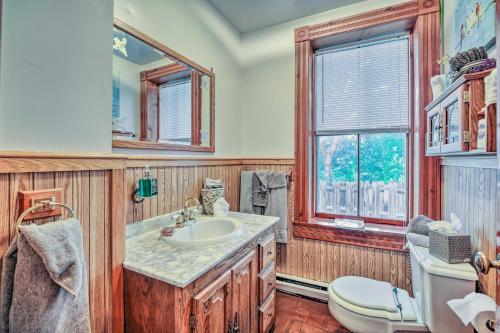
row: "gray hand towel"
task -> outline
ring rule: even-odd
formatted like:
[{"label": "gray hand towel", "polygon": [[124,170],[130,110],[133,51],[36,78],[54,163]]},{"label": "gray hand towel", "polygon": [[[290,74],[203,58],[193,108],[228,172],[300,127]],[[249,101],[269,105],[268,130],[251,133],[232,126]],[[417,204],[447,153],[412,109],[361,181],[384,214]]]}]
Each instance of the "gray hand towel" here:
[{"label": "gray hand towel", "polygon": [[414,233],[423,235],[428,236],[429,232],[428,223],[433,222],[433,220],[428,217],[424,215],[418,215],[412,219],[408,225],[407,229],[407,233]]},{"label": "gray hand towel", "polygon": [[240,177],[240,212],[245,213],[254,214],[253,206],[252,201],[252,181],[254,173],[253,171],[242,171]]},{"label": "gray hand towel", "polygon": [[52,222],[42,225],[33,224],[20,227],[20,234],[12,243],[4,256],[2,268],[2,279],[0,287],[0,300],[2,312],[0,332],[62,332],[73,332],[77,333],[90,332],[90,323],[87,276],[86,272],[82,230],[79,221],[75,219],[69,219],[64,221]]},{"label": "gray hand towel", "polygon": [[[288,239],[288,202],[287,179],[287,175],[281,172],[263,171],[243,171],[241,174],[240,199],[240,212],[270,216],[275,216],[281,218],[275,227],[275,233],[276,241],[282,243],[287,243]],[[267,200],[266,205],[255,204],[254,199],[255,180],[259,181],[258,185],[262,187],[260,190],[261,192],[265,185]]]}]

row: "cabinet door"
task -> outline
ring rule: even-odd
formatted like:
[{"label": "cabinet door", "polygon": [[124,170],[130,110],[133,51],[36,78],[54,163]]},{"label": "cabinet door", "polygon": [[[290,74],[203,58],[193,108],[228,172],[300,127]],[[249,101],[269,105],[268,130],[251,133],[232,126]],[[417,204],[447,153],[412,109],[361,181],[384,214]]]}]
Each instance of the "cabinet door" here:
[{"label": "cabinet door", "polygon": [[441,105],[437,103],[427,114],[427,126],[426,149],[426,155],[435,155],[441,153],[441,147],[443,139],[443,121],[441,109]]},{"label": "cabinet door", "polygon": [[231,272],[228,271],[204,289],[194,296],[193,301],[194,327],[194,331],[198,333],[223,333],[228,331],[228,324],[231,320]]},{"label": "cabinet door", "polygon": [[463,135],[465,129],[468,129],[468,118],[467,109],[464,105],[463,97],[465,89],[465,84],[443,100],[441,104],[443,119],[443,140],[441,150],[442,153],[448,153],[459,152],[468,150],[468,145],[465,141]]},{"label": "cabinet door", "polygon": [[256,252],[252,251],[235,265],[231,270],[232,274],[232,289],[233,319],[233,326],[237,324],[239,328],[239,332],[258,332],[257,293],[257,259]]}]

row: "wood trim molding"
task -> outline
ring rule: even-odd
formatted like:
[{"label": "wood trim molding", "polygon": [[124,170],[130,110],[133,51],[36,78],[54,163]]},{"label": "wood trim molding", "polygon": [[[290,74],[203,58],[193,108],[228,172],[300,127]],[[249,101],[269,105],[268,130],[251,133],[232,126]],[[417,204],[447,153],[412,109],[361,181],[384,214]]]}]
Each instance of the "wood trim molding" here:
[{"label": "wood trim molding", "polygon": [[312,77],[313,49],[310,41],[306,40],[295,44],[296,71],[295,94],[295,173],[301,177],[296,177],[294,184],[295,188],[295,199],[294,221],[301,222],[307,222],[309,218],[310,186],[309,158],[310,152],[312,101],[311,91],[312,89]]},{"label": "wood trim molding", "polygon": [[191,118],[192,118],[191,123],[192,128],[191,129],[191,145],[197,146],[201,145],[201,124],[202,118],[201,111],[201,77],[199,72],[192,71],[191,76],[191,84],[192,88],[191,95],[191,103],[192,107]]},{"label": "wood trim molding", "polygon": [[293,227],[293,233],[294,237],[308,238],[318,240],[345,244],[373,248],[396,251],[403,252],[408,252],[404,249],[405,241],[405,237],[404,232],[398,232],[376,231],[368,230],[364,231],[354,231],[341,229],[314,222],[294,222]]},{"label": "wood trim molding", "polygon": [[111,216],[111,236],[110,243],[112,251],[110,260],[112,276],[111,278],[112,284],[112,332],[117,333],[124,332],[124,288],[123,265],[125,254],[125,232],[126,200],[127,192],[125,189],[125,174],[124,170],[113,170],[111,173],[111,186],[110,190],[111,206],[110,212]]},{"label": "wood trim molding", "polygon": [[6,152],[0,152],[0,174],[34,172],[40,172],[104,170],[116,170],[134,167],[155,166],[200,166],[204,165],[208,166],[213,165],[294,165],[294,159],[290,157],[254,157],[250,158],[242,157],[172,157],[154,156],[111,154],[96,155],[98,154],[72,154],[50,153]]},{"label": "wood trim molding", "polygon": [[295,42],[298,43],[305,41],[312,41],[331,35],[355,31],[391,23],[407,19],[415,19],[420,15],[437,12],[440,10],[438,0],[416,0],[400,4],[370,11],[364,13],[309,26],[301,27],[295,30]]},{"label": "wood trim molding", "polygon": [[114,139],[112,143],[113,148],[143,149],[162,150],[190,151],[195,152],[215,152],[215,146],[197,146],[189,145],[173,144],[157,142],[141,141],[124,140],[120,140]]},{"label": "wood trim molding", "polygon": [[[189,59],[176,52],[159,42],[115,17],[113,23],[114,27],[140,40],[154,48],[163,52],[169,57],[175,59],[181,63],[172,64],[141,72],[140,74],[141,92],[140,113],[141,117],[140,126],[140,141],[122,140],[112,140],[112,147],[118,148],[137,149],[171,150],[178,151],[211,152],[215,152],[215,75],[212,70],[208,70]],[[197,74],[192,77],[196,79],[193,85],[192,97],[193,101],[193,113],[199,113],[198,117],[193,117],[194,123],[192,126],[192,145],[182,145],[158,142],[159,136],[159,85],[165,75],[192,69]],[[201,77],[200,73],[210,78],[210,138],[209,147],[200,146],[200,132],[197,128],[201,127],[201,96],[200,87]]]},{"label": "wood trim molding", "polygon": [[34,157],[14,158],[6,158],[0,157],[0,174],[11,173],[44,172],[67,171],[110,170],[125,168],[125,159],[77,158],[69,158],[65,159],[57,158],[38,158]]},{"label": "wood trim molding", "polygon": [[437,62],[440,56],[440,17],[439,12],[429,12],[418,17],[414,29],[415,63],[415,86],[417,93],[415,96],[415,106],[419,119],[419,138],[421,138],[418,146],[419,152],[419,160],[414,162],[418,164],[419,175],[418,184],[419,184],[418,193],[418,212],[428,216],[433,219],[439,220],[441,215],[441,176],[440,159],[437,157],[426,157],[424,138],[426,137],[427,126],[425,106],[431,102],[433,98],[431,88],[429,84],[431,77],[440,73],[440,66]]},{"label": "wood trim molding", "polygon": [[213,72],[209,70],[170,48],[136,29],[126,23],[118,18],[114,17],[113,22],[113,26],[117,28],[155,48],[163,52],[169,56],[174,58],[203,73],[209,76],[212,76]]},{"label": "wood trim molding", "polygon": [[153,81],[157,83],[162,83],[160,79],[165,76],[172,74],[181,72],[189,70],[185,65],[177,63],[174,63],[148,70],[141,72],[140,75],[141,80],[146,80]]},{"label": "wood trim molding", "polygon": [[[295,206],[294,221],[307,223],[310,218],[314,193],[310,189],[312,172],[309,161],[311,148],[315,141],[311,138],[314,96],[312,75],[314,71],[313,56],[313,48],[335,36],[351,33],[370,28],[392,29],[395,22],[404,22],[407,29],[412,29],[413,68],[415,84],[413,89],[416,100],[415,109],[420,119],[419,138],[425,138],[425,105],[432,100],[432,93],[428,83],[431,77],[439,73],[440,68],[436,61],[439,57],[440,51],[440,24],[439,15],[440,5],[438,0],[414,0],[402,4],[379,9],[340,19],[323,23],[299,28],[295,30],[296,65],[295,142]],[[419,160],[412,162],[419,166],[419,212],[438,220],[440,216],[440,171],[438,158],[425,157],[425,145],[419,143]],[[412,195],[409,210],[414,208]],[[413,183],[413,173],[409,179]]]},{"label": "wood trim molding", "polygon": [[290,157],[278,158],[262,158],[259,157],[255,158],[244,158],[242,161],[242,165],[294,165],[295,163],[295,159]]}]

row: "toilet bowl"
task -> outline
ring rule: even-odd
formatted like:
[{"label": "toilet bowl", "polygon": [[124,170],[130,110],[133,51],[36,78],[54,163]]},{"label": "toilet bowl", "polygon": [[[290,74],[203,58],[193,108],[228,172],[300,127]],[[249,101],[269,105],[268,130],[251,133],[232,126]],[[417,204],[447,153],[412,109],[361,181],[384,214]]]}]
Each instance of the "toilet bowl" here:
[{"label": "toilet bowl", "polygon": [[467,333],[473,333],[471,325],[464,326],[457,316],[453,313],[446,303],[450,299],[461,298],[475,290],[475,282],[478,276],[470,264],[447,264],[429,255],[427,248],[416,246],[409,243],[412,273],[413,299],[406,290],[393,287],[390,283],[357,276],[346,276],[337,278],[328,286],[328,304],[330,313],[345,327],[353,332],[368,333],[391,333],[396,331],[411,332]]},{"label": "toilet bowl", "polygon": [[[331,283],[328,289],[329,303],[329,309],[331,314],[344,326],[354,332],[362,332],[381,333],[392,332],[403,329],[407,330],[428,332],[427,327],[417,315],[415,300],[410,297],[407,291],[396,288],[395,291],[389,283],[355,276],[346,276],[337,279]],[[401,312],[397,307],[395,300],[396,294],[402,306]],[[403,320],[404,325],[401,325]]]}]

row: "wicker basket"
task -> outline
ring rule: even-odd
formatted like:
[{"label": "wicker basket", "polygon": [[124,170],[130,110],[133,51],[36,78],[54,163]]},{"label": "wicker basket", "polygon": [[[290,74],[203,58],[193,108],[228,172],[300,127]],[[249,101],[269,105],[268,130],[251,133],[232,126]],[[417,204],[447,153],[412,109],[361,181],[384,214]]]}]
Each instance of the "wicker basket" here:
[{"label": "wicker basket", "polygon": [[202,197],[202,205],[203,203],[204,210],[207,215],[213,215],[213,205],[216,200],[220,198],[224,197],[224,188],[219,188],[215,189],[202,189],[201,195]]}]

